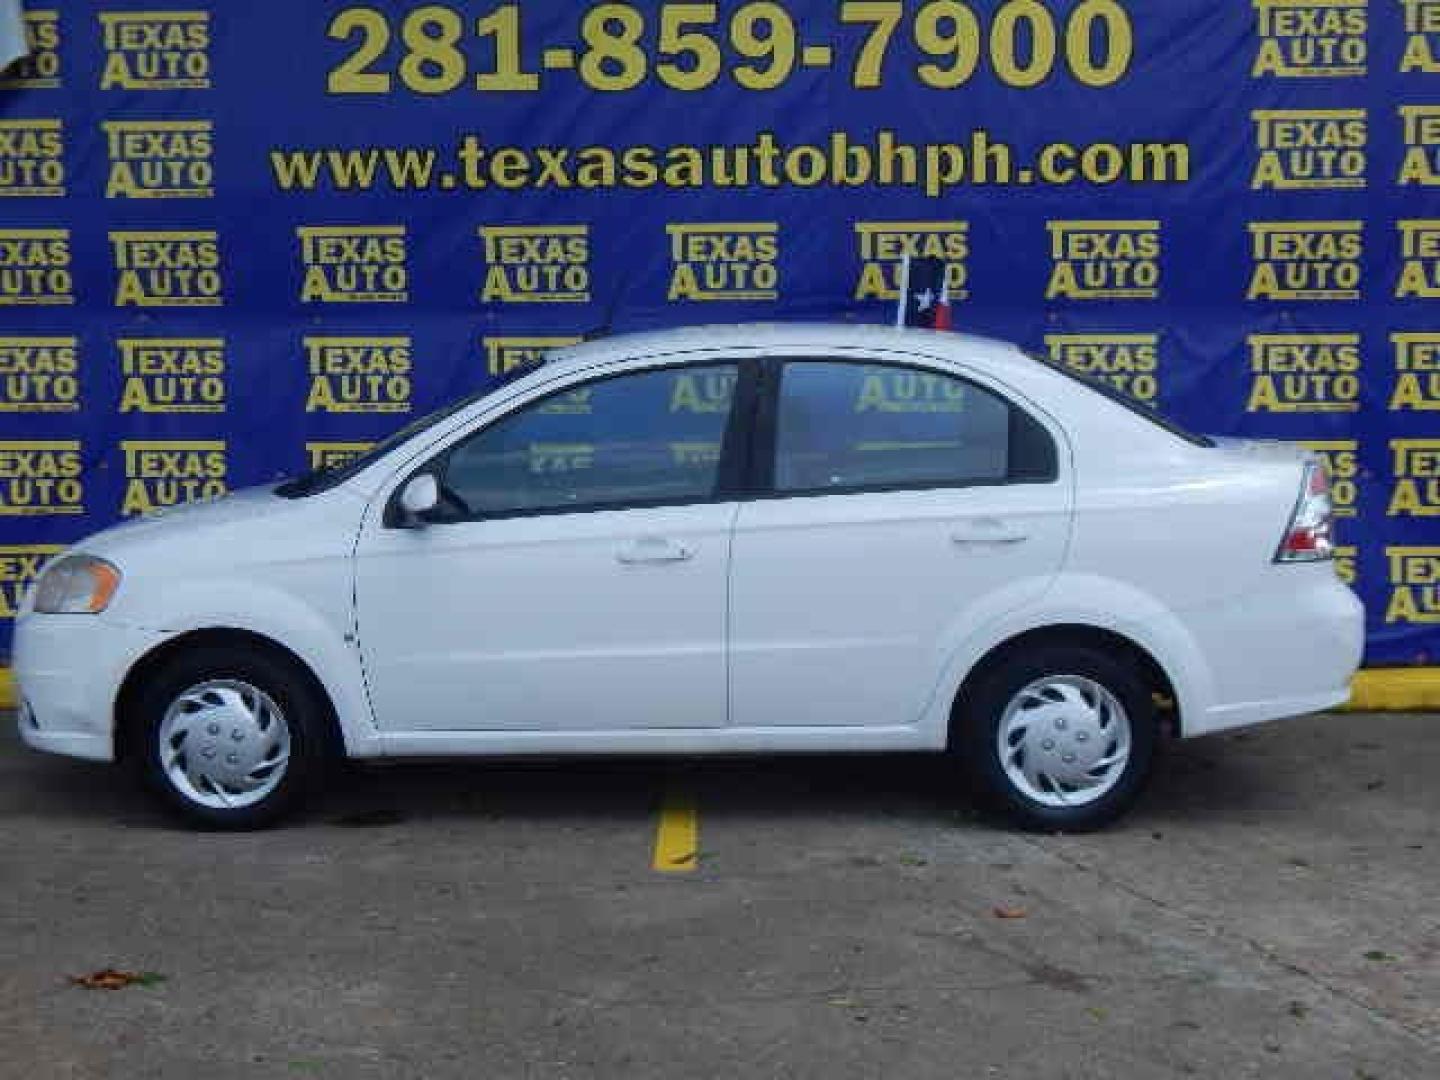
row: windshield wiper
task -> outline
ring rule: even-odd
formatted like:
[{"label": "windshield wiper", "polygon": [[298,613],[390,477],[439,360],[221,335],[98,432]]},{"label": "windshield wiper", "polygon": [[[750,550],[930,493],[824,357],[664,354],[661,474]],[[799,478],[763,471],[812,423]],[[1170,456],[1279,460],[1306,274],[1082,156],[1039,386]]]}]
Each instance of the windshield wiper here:
[{"label": "windshield wiper", "polygon": [[276,494],[285,498],[294,498],[303,497],[312,493],[322,479],[335,470],[334,464],[324,464],[312,468],[303,473],[282,482],[274,489]]}]

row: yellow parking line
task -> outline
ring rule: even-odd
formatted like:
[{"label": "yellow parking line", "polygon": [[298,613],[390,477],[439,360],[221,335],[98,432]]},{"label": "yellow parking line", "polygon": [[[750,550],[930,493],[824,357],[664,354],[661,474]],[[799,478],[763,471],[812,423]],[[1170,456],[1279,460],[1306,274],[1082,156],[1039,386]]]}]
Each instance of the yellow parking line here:
[{"label": "yellow parking line", "polygon": [[690,872],[698,866],[698,814],[694,798],[688,793],[671,790],[664,795],[654,845],[652,867],[655,871],[665,873]]}]

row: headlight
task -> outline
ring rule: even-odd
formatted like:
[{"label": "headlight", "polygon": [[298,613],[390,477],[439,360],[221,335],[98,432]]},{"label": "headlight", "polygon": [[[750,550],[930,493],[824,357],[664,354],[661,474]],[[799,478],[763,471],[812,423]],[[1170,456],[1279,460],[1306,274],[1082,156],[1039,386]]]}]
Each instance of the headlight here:
[{"label": "headlight", "polygon": [[35,587],[33,610],[40,613],[99,613],[108,606],[121,581],[120,571],[108,561],[88,555],[75,555],[61,558],[43,571]]}]

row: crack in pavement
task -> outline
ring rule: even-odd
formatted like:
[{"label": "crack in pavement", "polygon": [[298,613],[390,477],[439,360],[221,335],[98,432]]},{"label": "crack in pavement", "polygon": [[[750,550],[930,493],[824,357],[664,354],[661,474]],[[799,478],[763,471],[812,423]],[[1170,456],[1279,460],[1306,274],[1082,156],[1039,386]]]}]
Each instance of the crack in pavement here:
[{"label": "crack in pavement", "polygon": [[1343,986],[1335,984],[1296,961],[1286,957],[1256,938],[1207,919],[1184,906],[1172,903],[1124,879],[1096,867],[1068,853],[1051,847],[1034,837],[1022,837],[1024,843],[1080,872],[1089,874],[1104,885],[1118,890],[1169,915],[1189,922],[1194,928],[1215,938],[1237,941],[1270,965],[1304,980],[1325,994],[1353,1006],[1383,1026],[1414,1040],[1427,1050],[1440,1046],[1440,1037],[1420,1028]]}]

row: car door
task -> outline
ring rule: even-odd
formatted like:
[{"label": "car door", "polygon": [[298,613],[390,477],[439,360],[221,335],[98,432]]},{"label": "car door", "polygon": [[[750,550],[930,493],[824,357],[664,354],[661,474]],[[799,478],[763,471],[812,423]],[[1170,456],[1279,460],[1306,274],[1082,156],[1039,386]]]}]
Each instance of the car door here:
[{"label": "car door", "polygon": [[993,387],[915,362],[779,358],[767,365],[757,428],[760,496],[742,505],[736,520],[731,573],[731,724],[742,727],[904,725],[916,724],[960,635],[1042,593],[1061,563],[1070,527],[1071,486],[1055,432]]},{"label": "car door", "polygon": [[372,508],[356,548],[356,601],[360,646],[376,721],[384,731],[585,730],[718,727],[726,721],[725,634],[729,537],[736,506],[723,492],[722,463],[728,452],[737,367],[734,363],[656,367],[593,378],[529,402],[453,442],[430,461],[396,479],[395,491],[415,472],[431,471],[440,483],[442,504],[418,524]]}]

